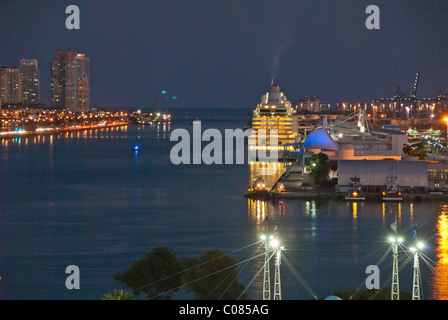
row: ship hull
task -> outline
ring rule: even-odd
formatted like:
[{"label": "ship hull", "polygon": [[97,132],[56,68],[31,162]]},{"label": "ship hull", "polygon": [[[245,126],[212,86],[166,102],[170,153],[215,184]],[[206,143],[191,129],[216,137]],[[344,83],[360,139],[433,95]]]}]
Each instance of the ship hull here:
[{"label": "ship hull", "polygon": [[403,197],[401,195],[395,194],[385,194],[387,195],[383,195],[382,198],[383,201],[391,201],[398,202],[403,200]]},{"label": "ship hull", "polygon": [[265,199],[269,197],[270,195],[270,193],[266,190],[258,190],[256,191],[251,191],[244,194],[244,195],[246,198],[257,199]]},{"label": "ship hull", "polygon": [[345,200],[350,201],[365,201],[365,197],[353,197],[347,196],[346,195]]}]

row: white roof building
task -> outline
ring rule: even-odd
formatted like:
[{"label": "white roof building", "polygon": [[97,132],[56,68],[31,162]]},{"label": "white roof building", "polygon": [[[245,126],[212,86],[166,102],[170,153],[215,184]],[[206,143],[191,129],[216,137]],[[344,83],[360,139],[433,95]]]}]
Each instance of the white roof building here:
[{"label": "white roof building", "polygon": [[329,124],[326,117],[324,118],[322,127],[317,129],[309,134],[306,139],[304,145],[305,151],[311,153],[318,153],[322,152],[327,154],[331,160],[377,160],[388,159],[401,160],[403,153],[403,148],[408,142],[408,138],[406,134],[392,130],[372,128],[362,112],[360,112],[358,123],[348,122],[345,120],[336,122]]}]

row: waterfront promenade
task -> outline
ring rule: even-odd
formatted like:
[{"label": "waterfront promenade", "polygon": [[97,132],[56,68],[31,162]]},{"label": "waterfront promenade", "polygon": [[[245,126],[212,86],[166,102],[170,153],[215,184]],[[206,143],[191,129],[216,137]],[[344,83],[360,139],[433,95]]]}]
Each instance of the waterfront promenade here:
[{"label": "waterfront promenade", "polygon": [[61,134],[80,131],[93,130],[108,128],[118,127],[130,125],[126,122],[116,121],[118,122],[104,123],[93,125],[76,125],[68,127],[54,128],[41,128],[34,131],[27,131],[23,130],[17,131],[8,131],[0,132],[0,140],[5,139],[10,139],[28,137],[43,135]]}]

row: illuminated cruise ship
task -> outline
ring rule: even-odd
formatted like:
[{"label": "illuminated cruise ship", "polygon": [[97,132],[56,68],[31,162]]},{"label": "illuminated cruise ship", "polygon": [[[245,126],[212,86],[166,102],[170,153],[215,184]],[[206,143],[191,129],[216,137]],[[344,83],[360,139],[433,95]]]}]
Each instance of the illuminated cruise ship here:
[{"label": "illuminated cruise ship", "polygon": [[[257,106],[253,113],[252,126],[253,132],[248,141],[248,146],[250,150],[267,150],[268,153],[271,150],[278,150],[279,158],[283,158],[283,150],[294,150],[292,144],[294,143],[298,134],[298,122],[296,112],[287,98],[280,90],[279,85],[271,85],[270,91],[261,97],[261,101]],[[259,132],[264,129],[265,130],[266,140],[266,146],[260,146],[257,144]],[[277,144],[271,144],[270,137],[270,130],[278,130],[278,137]]]}]

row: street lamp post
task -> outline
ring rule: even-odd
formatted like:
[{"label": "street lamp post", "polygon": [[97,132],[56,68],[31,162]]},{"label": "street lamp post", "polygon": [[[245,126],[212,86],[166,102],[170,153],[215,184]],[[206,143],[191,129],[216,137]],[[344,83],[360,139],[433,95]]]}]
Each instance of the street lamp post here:
[{"label": "street lamp post", "polygon": [[444,118],[444,120],[447,124],[447,130],[446,134],[447,146],[448,148],[448,117],[446,118]]}]

